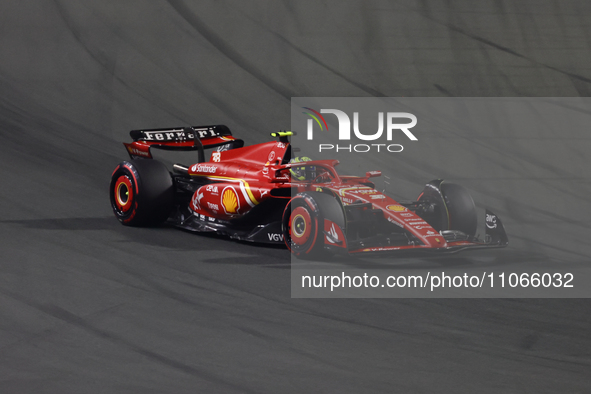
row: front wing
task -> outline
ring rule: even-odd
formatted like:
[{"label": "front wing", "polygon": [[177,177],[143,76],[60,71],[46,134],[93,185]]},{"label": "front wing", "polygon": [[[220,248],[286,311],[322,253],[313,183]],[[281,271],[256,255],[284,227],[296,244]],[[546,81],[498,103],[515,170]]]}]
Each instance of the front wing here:
[{"label": "front wing", "polygon": [[[489,210],[486,210],[485,223],[486,224],[484,241],[474,237],[470,237],[460,231],[448,230],[441,231],[437,236],[443,237],[446,241],[444,245],[440,247],[434,247],[414,242],[404,245],[374,245],[366,247],[362,246],[347,250],[349,254],[392,252],[410,252],[445,253],[453,253],[464,250],[484,249],[493,248],[500,248],[508,246],[508,238],[504,227],[498,216]],[[325,242],[327,247],[332,248],[331,244]],[[326,238],[330,238],[330,234],[325,234]]]}]

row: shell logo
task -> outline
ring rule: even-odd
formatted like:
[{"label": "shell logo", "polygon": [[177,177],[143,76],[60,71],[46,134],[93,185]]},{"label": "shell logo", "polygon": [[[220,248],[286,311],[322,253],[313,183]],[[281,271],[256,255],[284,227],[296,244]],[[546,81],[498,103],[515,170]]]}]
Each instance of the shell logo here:
[{"label": "shell logo", "polygon": [[222,205],[227,215],[228,214],[236,214],[239,208],[240,208],[239,203],[238,196],[236,192],[233,187],[226,187],[222,194]]},{"label": "shell logo", "polygon": [[408,208],[398,205],[388,205],[387,208],[389,210],[397,212],[401,212],[406,210]]}]

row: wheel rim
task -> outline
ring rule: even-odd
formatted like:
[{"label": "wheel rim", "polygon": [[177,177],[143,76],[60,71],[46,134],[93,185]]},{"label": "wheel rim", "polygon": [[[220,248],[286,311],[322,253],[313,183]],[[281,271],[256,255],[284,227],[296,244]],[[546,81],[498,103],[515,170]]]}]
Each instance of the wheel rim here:
[{"label": "wheel rim", "polygon": [[120,211],[125,213],[131,208],[133,199],[133,190],[131,180],[127,176],[123,175],[118,178],[116,182],[114,190],[114,197],[117,207]]},{"label": "wheel rim", "polygon": [[290,230],[291,238],[293,243],[299,246],[306,244],[312,232],[312,220],[309,211],[303,207],[296,207],[292,212],[290,218]]}]

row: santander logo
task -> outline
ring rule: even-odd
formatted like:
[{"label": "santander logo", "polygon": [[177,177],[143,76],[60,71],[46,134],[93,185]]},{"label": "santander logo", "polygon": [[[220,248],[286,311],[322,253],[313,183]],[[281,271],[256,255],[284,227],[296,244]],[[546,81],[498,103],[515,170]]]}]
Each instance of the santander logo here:
[{"label": "santander logo", "polygon": [[201,164],[196,164],[192,166],[191,171],[194,172],[208,173],[212,173],[212,174],[216,172],[218,167],[213,165]]}]

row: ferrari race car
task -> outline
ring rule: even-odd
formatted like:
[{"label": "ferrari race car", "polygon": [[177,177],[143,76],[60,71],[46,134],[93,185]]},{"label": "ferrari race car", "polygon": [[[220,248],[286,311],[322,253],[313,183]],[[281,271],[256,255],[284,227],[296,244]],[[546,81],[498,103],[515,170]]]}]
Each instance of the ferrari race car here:
[{"label": "ferrari race car", "polygon": [[[243,141],[234,137],[225,125],[131,131],[132,142],[124,144],[132,160],[121,162],[114,170],[110,185],[110,200],[115,215],[122,224],[133,226],[157,225],[166,221],[175,226],[191,231],[217,233],[237,240],[286,245],[293,254],[302,258],[311,258],[333,253],[349,253],[409,251],[452,252],[467,249],[505,247],[509,242],[501,220],[491,211],[486,211],[484,240],[476,239],[477,217],[474,202],[467,190],[459,185],[438,180],[430,181],[415,201],[396,201],[376,189],[371,179],[381,175],[381,171],[371,171],[362,176],[342,176],[335,171],[338,160],[294,161],[295,148],[289,142],[290,132],[271,133],[276,140],[245,147]],[[171,171],[161,162],[153,158],[151,148],[171,150],[196,150],[198,162],[190,165],[174,164]],[[209,160],[205,159],[205,150],[212,150]]]}]

